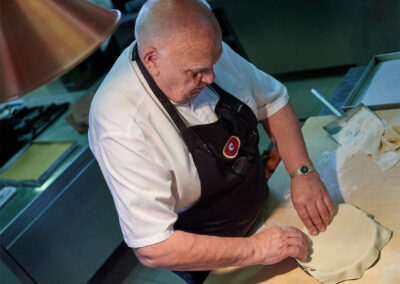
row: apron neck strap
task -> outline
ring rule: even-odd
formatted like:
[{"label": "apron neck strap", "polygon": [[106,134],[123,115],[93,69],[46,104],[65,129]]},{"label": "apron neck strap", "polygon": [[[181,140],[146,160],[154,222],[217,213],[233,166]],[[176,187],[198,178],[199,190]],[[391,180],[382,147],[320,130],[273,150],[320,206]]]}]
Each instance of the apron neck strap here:
[{"label": "apron neck strap", "polygon": [[168,98],[157,85],[152,77],[145,67],[138,54],[137,44],[133,47],[132,56],[132,60],[136,62],[138,66],[149,86],[154,94],[163,106],[170,116],[181,133],[183,129],[187,128],[188,126],[183,117],[182,117]]},{"label": "apron neck strap", "polygon": [[186,121],[176,109],[175,107],[168,98],[157,85],[143,64],[139,56],[137,48],[137,44],[133,47],[132,56],[132,60],[136,62],[145,79],[149,85],[152,91],[157,98],[163,106],[177,127],[182,137],[184,138],[183,132],[185,131],[190,132],[198,138],[197,142],[199,147],[206,152],[212,154],[211,150],[205,142],[189,125]]}]

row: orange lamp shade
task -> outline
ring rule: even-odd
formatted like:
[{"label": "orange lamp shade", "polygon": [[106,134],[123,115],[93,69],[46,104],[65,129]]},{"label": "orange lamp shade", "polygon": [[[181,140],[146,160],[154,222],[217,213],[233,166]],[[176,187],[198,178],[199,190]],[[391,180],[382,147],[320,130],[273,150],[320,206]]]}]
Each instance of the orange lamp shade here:
[{"label": "orange lamp shade", "polygon": [[56,78],[66,73],[85,59],[98,48],[103,41],[116,30],[121,20],[121,13],[117,10],[108,10],[85,0],[0,0],[0,103],[15,99]]}]

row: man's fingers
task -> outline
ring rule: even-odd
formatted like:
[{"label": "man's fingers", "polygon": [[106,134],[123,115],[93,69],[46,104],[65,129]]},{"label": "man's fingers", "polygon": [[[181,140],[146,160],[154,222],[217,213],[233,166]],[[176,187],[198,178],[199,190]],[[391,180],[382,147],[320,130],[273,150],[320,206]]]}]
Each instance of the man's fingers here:
[{"label": "man's fingers", "polygon": [[307,243],[309,242],[309,237],[308,239],[307,235],[297,228],[289,226],[284,228],[285,231],[286,229],[288,238],[297,238],[301,239]]},{"label": "man's fingers", "polygon": [[331,219],[335,213],[335,209],[336,210],[333,202],[329,195],[330,194],[326,194],[325,196],[324,194],[323,200],[329,212],[330,216]]},{"label": "man's fingers", "polygon": [[315,227],[319,230],[317,231],[324,232],[326,229],[326,227],[322,220],[319,212],[317,208],[315,203],[311,204],[310,204],[306,207],[310,218]]},{"label": "man's fingers", "polygon": [[286,257],[290,256],[291,257],[299,258],[300,259],[304,259],[307,257],[308,253],[308,245],[309,239],[303,232],[298,229],[294,227],[281,227],[282,230],[284,235],[283,236],[284,241],[283,242],[285,254]]},{"label": "man's fingers", "polygon": [[318,234],[318,230],[317,229],[312,222],[307,210],[305,207],[300,207],[302,208],[297,208],[297,211],[299,216],[303,223],[304,224],[311,235],[316,235]]},{"label": "man's fingers", "polygon": [[286,240],[287,240],[285,245],[296,245],[304,247],[306,247],[308,246],[309,238],[303,232],[296,228],[292,227],[288,227],[283,230],[285,230]]},{"label": "man's fingers", "polygon": [[292,257],[297,258],[301,260],[305,260],[307,258],[308,254],[308,247],[290,246],[288,246],[286,250],[286,253],[288,257]]},{"label": "man's fingers", "polygon": [[301,248],[308,248],[308,243],[306,239],[297,237],[289,237],[286,242],[286,246],[297,246]]},{"label": "man's fingers", "polygon": [[320,216],[325,226],[325,228],[329,224],[331,216],[327,207],[324,201],[322,199],[317,201],[316,202],[316,206],[318,210]]}]

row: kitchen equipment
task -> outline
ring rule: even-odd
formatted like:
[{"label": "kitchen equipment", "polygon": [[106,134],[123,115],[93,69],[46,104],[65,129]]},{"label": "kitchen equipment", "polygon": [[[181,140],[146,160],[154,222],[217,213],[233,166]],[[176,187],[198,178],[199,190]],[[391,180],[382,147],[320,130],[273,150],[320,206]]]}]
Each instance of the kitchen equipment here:
[{"label": "kitchen equipment", "polygon": [[0,189],[0,208],[2,208],[2,207],[16,192],[16,188],[11,186],[6,186]]},{"label": "kitchen equipment", "polygon": [[369,108],[373,110],[400,108],[400,52],[394,52],[374,56],[366,68],[363,74],[345,100],[342,107],[345,110],[349,109],[361,103],[365,104]]},{"label": "kitchen equipment", "polygon": [[339,117],[323,127],[323,128],[336,142],[340,144],[338,140],[338,134],[344,125],[355,116],[358,112],[365,110],[370,112],[376,116],[380,121],[380,118],[367,107],[362,103],[355,107],[345,112],[339,109],[324,98],[316,89],[312,88],[311,93],[316,97],[335,114],[335,115]]},{"label": "kitchen equipment", "polygon": [[10,105],[5,105],[0,111],[0,124],[1,128],[0,139],[0,167],[1,167],[22,149],[32,143],[36,137],[37,137],[65,112],[69,109],[69,103],[64,103],[62,104],[54,104],[31,107],[17,107]]},{"label": "kitchen equipment", "polygon": [[17,155],[11,159],[10,163],[6,163],[0,170],[0,186],[37,187],[41,186],[70,156],[75,150],[79,147],[75,141],[66,141],[64,142],[35,142],[22,149],[23,151],[20,156]]}]

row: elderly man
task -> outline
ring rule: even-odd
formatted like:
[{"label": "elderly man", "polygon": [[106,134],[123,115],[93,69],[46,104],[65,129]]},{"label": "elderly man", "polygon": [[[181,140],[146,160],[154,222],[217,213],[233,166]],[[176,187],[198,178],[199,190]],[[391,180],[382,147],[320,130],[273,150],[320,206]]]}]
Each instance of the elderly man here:
[{"label": "elderly man", "polygon": [[207,3],[199,0],[161,0],[147,2],[138,15],[135,31],[136,41],[123,52],[95,95],[91,108],[89,136],[90,146],[99,164],[113,196],[125,242],[132,248],[140,261],[146,266],[173,270],[190,283],[202,283],[210,269],[232,266],[276,263],[287,257],[306,258],[308,238],[294,227],[277,227],[246,237],[260,210],[267,192],[265,172],[258,153],[258,138],[257,123],[261,122],[277,148],[288,172],[292,177],[291,187],[293,204],[304,224],[313,235],[325,230],[334,211],[334,206],[308,156],[296,116],[291,106],[284,86],[243,59],[222,41],[220,28]]}]

